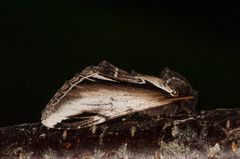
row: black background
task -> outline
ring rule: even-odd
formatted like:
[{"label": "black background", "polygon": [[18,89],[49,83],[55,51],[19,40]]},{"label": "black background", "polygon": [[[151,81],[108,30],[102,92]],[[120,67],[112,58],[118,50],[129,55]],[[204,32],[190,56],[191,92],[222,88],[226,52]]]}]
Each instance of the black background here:
[{"label": "black background", "polygon": [[61,1],[7,1],[0,1],[0,74],[0,127],[10,125],[40,121],[42,110],[58,89],[63,85],[64,81],[72,78],[76,72],[80,72],[89,65],[96,65],[101,61],[105,60],[126,71],[134,70],[140,73],[158,76],[166,66],[183,75],[199,93],[199,100],[196,110],[222,108],[234,108],[239,107],[240,55],[239,35],[240,21],[239,12],[236,4],[229,2],[223,4],[205,1],[191,3],[170,1],[166,3],[155,1],[79,1],[75,0]]}]

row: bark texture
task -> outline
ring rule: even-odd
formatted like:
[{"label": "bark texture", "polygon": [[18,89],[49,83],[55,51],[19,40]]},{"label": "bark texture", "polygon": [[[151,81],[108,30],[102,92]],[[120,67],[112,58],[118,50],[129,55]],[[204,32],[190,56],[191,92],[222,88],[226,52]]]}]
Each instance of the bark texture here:
[{"label": "bark texture", "polygon": [[198,116],[194,117],[182,114],[176,116],[171,118],[167,117],[149,117],[143,114],[135,114],[129,117],[121,118],[114,120],[92,127],[76,130],[59,130],[47,128],[40,123],[24,124],[0,128],[0,158],[77,158],[134,158],[138,159],[143,158],[165,158],[187,158],[191,159],[210,158],[223,158],[225,159],[240,158],[240,145],[239,141],[240,135],[240,109],[218,109],[210,111],[201,111]]}]

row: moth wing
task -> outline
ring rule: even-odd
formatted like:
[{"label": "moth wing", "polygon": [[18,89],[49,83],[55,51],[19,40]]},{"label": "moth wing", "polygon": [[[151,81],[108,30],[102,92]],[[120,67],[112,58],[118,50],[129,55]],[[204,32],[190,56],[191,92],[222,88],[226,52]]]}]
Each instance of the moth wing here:
[{"label": "moth wing", "polygon": [[[146,84],[146,82],[150,82],[151,83],[157,87],[166,91],[169,93],[173,91],[173,90],[170,89],[163,86],[163,82],[164,82],[162,78],[155,77],[153,76],[145,75],[138,73],[133,70],[130,73],[120,69],[114,66],[108,62],[106,61],[100,62],[98,66],[90,66],[83,71],[84,72],[94,72],[101,76],[116,80],[117,81],[122,81],[132,83],[142,84]],[[86,70],[88,71],[85,71]]]},{"label": "moth wing", "polygon": [[[130,73],[120,69],[114,66],[108,62],[106,61],[100,62],[98,66],[94,66],[94,70],[99,74],[106,77],[120,81],[131,82],[129,83],[145,84],[148,82],[149,82],[155,86],[169,93],[175,91],[169,88],[166,88],[163,84],[166,79],[165,76],[166,73],[163,74],[165,75],[161,75],[160,78],[148,75],[145,75],[135,72],[133,69]],[[168,72],[173,72],[168,69]],[[164,76],[164,80],[163,78]]]},{"label": "moth wing", "polygon": [[118,81],[123,81],[133,83],[145,84],[145,81],[137,76],[140,75],[140,74],[132,70],[130,73],[121,69],[118,68],[114,66],[108,62],[106,61],[102,61],[104,62],[99,63],[99,65],[94,68],[98,73],[99,74],[106,77],[117,80]]},{"label": "moth wing", "polygon": [[170,103],[172,101],[160,102],[167,98],[166,93],[162,90],[156,87],[150,83],[142,84],[130,84],[126,82],[116,81],[110,78],[104,77],[96,73],[86,75],[81,73],[73,78],[73,79],[65,83],[65,84],[56,94],[49,103],[45,109],[42,114],[42,123],[49,127],[53,127],[57,125],[68,126],[79,128],[85,127],[98,124],[110,119],[113,119],[125,115],[153,107],[160,106],[164,104]]}]

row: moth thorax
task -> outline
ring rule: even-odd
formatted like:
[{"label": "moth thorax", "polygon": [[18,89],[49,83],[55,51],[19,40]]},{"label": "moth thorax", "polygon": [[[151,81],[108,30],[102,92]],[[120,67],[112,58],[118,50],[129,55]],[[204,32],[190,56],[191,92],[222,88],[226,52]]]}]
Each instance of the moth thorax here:
[{"label": "moth thorax", "polygon": [[188,88],[188,84],[186,82],[179,78],[173,77],[170,78],[164,82],[164,86],[169,88],[174,91],[170,92],[171,96],[176,97],[183,96],[187,93],[185,92],[189,89],[185,89]]}]

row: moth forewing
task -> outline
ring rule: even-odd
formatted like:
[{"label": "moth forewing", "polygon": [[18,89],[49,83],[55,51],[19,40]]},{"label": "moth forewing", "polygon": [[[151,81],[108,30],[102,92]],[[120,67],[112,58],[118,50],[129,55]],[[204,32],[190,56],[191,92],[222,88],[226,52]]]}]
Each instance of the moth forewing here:
[{"label": "moth forewing", "polygon": [[[178,106],[181,101],[187,101],[194,100],[198,94],[192,90],[190,86],[182,76],[169,70],[164,71],[163,77],[159,78],[147,75],[142,75],[133,71],[129,73],[118,68],[105,61],[104,61],[97,66],[89,66],[79,74],[76,74],[73,79],[67,81],[61,89],[56,93],[43,111],[42,116],[42,123],[48,127],[55,128],[53,127],[66,128],[81,128],[96,125],[106,121],[112,119],[137,112],[159,107],[166,106],[170,104],[174,104],[174,107]],[[185,96],[174,96],[171,92],[181,92],[180,95],[185,93]],[[191,109],[186,112],[194,112],[190,110],[195,110],[194,105],[190,105]],[[178,79],[179,86],[174,85],[174,80]]]},{"label": "moth forewing", "polygon": [[144,75],[138,74],[138,78],[144,79],[145,80],[151,83],[157,87],[162,89],[169,93],[175,92],[174,91],[174,90],[168,87],[166,87],[165,88],[163,79],[147,75]]},{"label": "moth forewing", "polygon": [[[155,90],[154,87],[146,89],[141,85],[134,85],[130,86],[125,83],[117,83],[103,80],[99,79],[95,79],[95,82],[87,80],[80,82],[76,87],[72,87],[64,97],[62,97],[60,101],[54,105],[54,112],[51,112],[44,120],[43,118],[43,123],[49,127],[52,127],[63,120],[71,119],[76,116],[85,112],[98,114],[91,117],[85,117],[85,120],[77,121],[81,125],[85,125],[89,122],[94,123],[92,122],[98,123],[107,119],[111,119],[146,109],[156,106],[161,105],[161,101],[167,98],[165,93]],[[170,102],[168,101],[163,103]],[[83,117],[80,119],[84,119]]]}]

